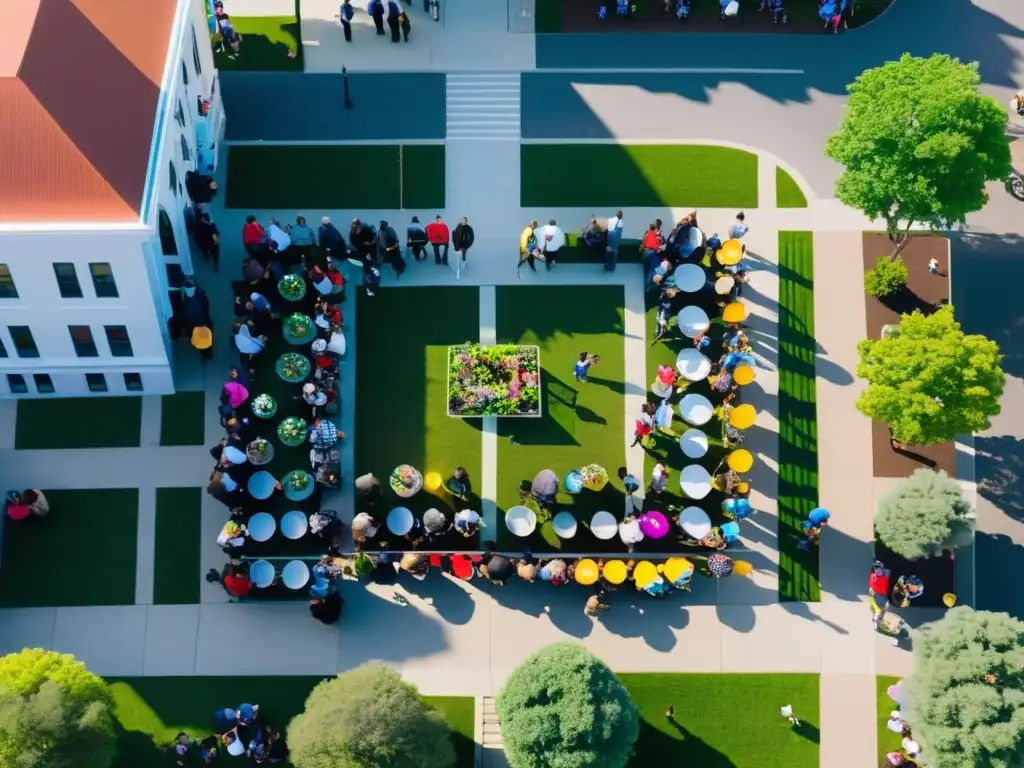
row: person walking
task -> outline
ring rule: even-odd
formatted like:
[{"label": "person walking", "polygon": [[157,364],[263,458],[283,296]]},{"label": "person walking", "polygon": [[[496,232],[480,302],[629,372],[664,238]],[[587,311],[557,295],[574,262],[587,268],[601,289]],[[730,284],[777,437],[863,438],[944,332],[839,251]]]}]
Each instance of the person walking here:
[{"label": "person walking", "polygon": [[657,407],[652,403],[646,402],[642,405],[640,417],[636,422],[634,440],[630,447],[641,445],[643,440],[654,432],[654,415]]},{"label": "person walking", "polygon": [[352,33],[351,22],[354,16],[354,9],[351,4],[351,0],[343,0],[340,8],[339,19],[343,29],[346,42],[352,43]]},{"label": "person walking", "polygon": [[371,0],[369,9],[375,26],[377,35],[384,35],[385,6],[382,0]]},{"label": "person walking", "polygon": [[745,215],[743,211],[738,212],[734,221],[729,229],[729,238],[739,240],[748,232],[748,227],[745,222]]},{"label": "person walking", "polygon": [[401,42],[399,17],[402,12],[395,0],[388,0],[387,5],[387,22],[391,35],[391,42],[396,43]]},{"label": "person walking", "polygon": [[467,253],[474,243],[475,235],[473,228],[469,225],[467,217],[463,217],[454,230],[452,236],[452,242],[457,253],[461,255],[461,266],[464,268],[467,264]]},{"label": "person walking", "polygon": [[428,239],[432,246],[435,259],[435,264],[448,264],[448,253],[450,238],[450,232],[448,227],[441,215],[437,215],[435,221],[426,226],[426,234]]},{"label": "person walking", "polygon": [[520,249],[519,262],[517,270],[525,261],[532,271],[536,272],[535,263],[535,254],[537,249],[536,234],[536,229],[539,223],[535,220],[531,220],[520,234]]},{"label": "person walking", "polygon": [[606,228],[607,234],[607,239],[605,263],[605,269],[608,271],[614,271],[617,265],[618,254],[621,243],[623,228],[623,213],[620,209],[614,216],[608,219]]},{"label": "person walking", "polygon": [[201,213],[195,227],[195,238],[205,260],[212,263],[215,273],[219,272],[220,251],[219,242],[219,230],[208,213]]},{"label": "person walking", "polygon": [[324,251],[328,265],[330,265],[332,257],[341,260],[347,258],[347,248],[345,240],[343,236],[340,232],[331,222],[330,218],[326,216],[321,219],[321,225],[318,230],[318,237],[321,247]]},{"label": "person walking", "polygon": [[427,256],[426,251],[426,246],[428,242],[427,235],[417,216],[413,216],[410,224],[407,229],[407,245],[410,249],[414,258],[418,261],[425,260]]}]

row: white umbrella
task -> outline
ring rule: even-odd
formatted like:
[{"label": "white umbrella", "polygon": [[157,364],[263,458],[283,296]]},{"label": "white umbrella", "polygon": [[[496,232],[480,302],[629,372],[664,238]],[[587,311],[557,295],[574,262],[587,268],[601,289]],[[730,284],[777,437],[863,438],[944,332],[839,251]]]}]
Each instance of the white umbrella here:
[{"label": "white umbrella", "polygon": [[595,537],[601,540],[608,540],[613,538],[617,534],[618,526],[615,517],[609,511],[598,511],[593,516],[591,520],[590,527],[591,531]]},{"label": "white umbrella", "polygon": [[690,305],[682,308],[677,315],[677,325],[681,333],[689,338],[695,338],[703,334],[708,330],[710,323],[707,313],[701,308],[697,306]]},{"label": "white umbrella", "polygon": [[536,515],[532,510],[525,506],[521,505],[513,507],[506,511],[505,520],[506,526],[511,533],[516,536],[522,538],[530,536],[535,530],[537,521]]},{"label": "white umbrella", "polygon": [[555,515],[552,521],[552,526],[556,534],[561,538],[565,539],[573,537],[577,530],[577,523],[576,519],[571,512],[566,511],[562,511]]},{"label": "white umbrella", "polygon": [[704,510],[695,506],[691,506],[683,509],[679,514],[678,522],[683,531],[693,538],[700,540],[709,534],[712,529],[712,524],[710,518]]},{"label": "white umbrella", "polygon": [[700,465],[696,464],[692,464],[683,468],[680,474],[680,486],[684,494],[690,498],[697,499],[701,499],[707,496],[711,490],[711,476],[707,469]]},{"label": "white umbrella", "polygon": [[681,449],[683,453],[687,458],[696,459],[703,457],[707,452],[709,448],[708,438],[704,432],[695,428],[689,429],[680,436],[679,443]]},{"label": "white umbrella", "polygon": [[677,354],[676,367],[682,377],[692,382],[701,381],[707,378],[711,370],[711,361],[695,348],[691,347],[685,347]]},{"label": "white umbrella", "polygon": [[688,423],[697,426],[705,424],[713,417],[713,406],[709,399],[703,395],[691,393],[684,396],[679,404],[679,411],[681,418]]},{"label": "white umbrella", "polygon": [[689,263],[685,263],[677,267],[673,274],[674,282],[681,291],[687,293],[695,293],[699,291],[704,287],[706,280],[704,269],[700,265]]},{"label": "white umbrella", "polygon": [[639,543],[645,538],[640,526],[640,521],[636,518],[631,518],[619,524],[619,535],[622,542],[627,545]]}]

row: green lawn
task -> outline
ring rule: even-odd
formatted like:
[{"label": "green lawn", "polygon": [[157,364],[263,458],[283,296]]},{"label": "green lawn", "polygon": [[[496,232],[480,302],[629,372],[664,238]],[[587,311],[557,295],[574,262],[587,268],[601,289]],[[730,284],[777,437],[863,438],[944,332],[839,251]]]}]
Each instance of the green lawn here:
[{"label": "green lawn", "polygon": [[18,401],[16,422],[15,445],[16,450],[102,448],[139,447],[141,438],[141,397],[119,397],[73,398],[44,398]]},{"label": "green lawn", "polygon": [[[819,676],[810,674],[619,674],[620,678],[641,711],[641,727],[631,767],[644,768],[651,766],[691,766],[703,768],[762,768],[768,765],[789,768],[816,768],[819,764]],[[780,707],[790,704],[802,724],[795,728],[780,715]],[[673,721],[664,716],[669,704],[675,708]]]},{"label": "green lawn", "polygon": [[205,401],[205,393],[201,391],[188,391],[163,396],[161,406],[161,423],[160,446],[201,446],[205,444],[205,422],[206,418]]},{"label": "green lawn", "polygon": [[157,488],[156,493],[156,521],[154,577],[154,604],[193,604],[199,602],[200,592],[201,505],[202,501],[202,488]]},{"label": "green lawn", "polygon": [[877,730],[878,754],[880,762],[888,752],[899,752],[902,747],[902,736],[887,729],[886,725],[889,715],[892,711],[900,709],[899,705],[888,696],[887,689],[902,678],[889,676],[876,676],[877,704]]},{"label": "green lawn", "polygon": [[131,605],[135,603],[137,528],[139,493],[137,489],[73,490],[43,490],[51,506],[51,512],[43,518],[33,517],[4,528],[2,566],[0,570],[0,607]]},{"label": "green lawn", "polygon": [[[118,758],[114,768],[135,768],[168,765],[166,749],[180,730],[200,739],[210,735],[214,711],[246,702],[260,704],[260,720],[284,733],[292,717],[301,712],[309,692],[323,678],[313,677],[264,676],[260,677],[159,677],[107,679],[115,701],[119,729]],[[426,702],[443,713],[449,721],[453,744],[459,757],[458,768],[473,768],[473,748],[474,700],[470,697],[424,697]]]},{"label": "green lawn", "polygon": [[[521,154],[521,206],[526,207],[579,207],[596,208],[673,206],[694,208],[717,207],[743,209],[758,206],[757,156],[735,148],[698,145],[523,144]],[[564,170],[555,176],[542,170],[551,166]]]},{"label": "green lawn", "polygon": [[[605,509],[620,517],[625,500],[615,472],[625,464],[624,423],[624,293],[620,286],[561,286],[523,287],[497,287],[496,327],[498,343],[539,345],[542,371],[541,418],[498,418],[498,546],[517,550],[524,542],[512,536],[504,526],[504,511],[519,503],[520,481],[531,480],[543,469],[551,469],[560,477],[591,462],[604,466],[613,480],[601,493],[585,490],[576,496],[560,493],[555,511],[571,510],[580,524],[576,537],[568,544],[575,552],[607,549],[610,544],[593,538],[586,527],[594,512]],[[600,362],[591,369],[589,383],[576,383],[572,369],[581,351],[600,355]],[[539,527],[531,543],[538,552],[562,546],[549,523]],[[611,544],[621,550],[621,544],[616,538]]]},{"label": "green lawn", "polygon": [[808,208],[808,202],[803,192],[790,174],[780,167],[776,167],[776,204],[778,208]]},{"label": "green lawn", "polygon": [[[436,496],[423,491],[409,499],[399,500],[388,487],[388,478],[396,466],[409,463],[425,474],[433,470],[447,479],[457,465],[465,466],[474,489],[479,491],[481,476],[481,419],[457,419],[447,415],[447,386],[448,346],[479,339],[479,292],[478,288],[435,287],[427,288],[382,288],[372,298],[360,293],[356,302],[358,338],[355,369],[358,406],[356,413],[355,470],[357,475],[372,471],[385,486],[384,510],[400,505],[410,508],[418,516],[433,506],[453,517],[456,501],[449,495]],[[469,505],[479,511],[479,501],[472,501]],[[386,530],[377,535],[386,540]]]},{"label": "green lawn", "polygon": [[[231,23],[242,38],[239,53],[228,50],[218,53],[216,43],[220,36],[212,38],[215,64],[218,69],[229,71],[275,71],[302,72],[304,67],[299,16],[299,0],[295,0],[295,13],[289,16],[273,17],[248,17],[231,15]],[[289,52],[294,52],[294,57],[289,57]]]},{"label": "green lawn", "polygon": [[818,502],[818,469],[816,416],[813,269],[813,236],[811,232],[779,232],[779,333],[778,356],[779,382],[779,482],[778,515],[780,561],[779,566],[779,600],[816,601],[820,599],[818,549],[806,553],[798,548],[802,523]]},{"label": "green lawn", "polygon": [[[442,209],[445,205],[445,149],[443,144],[337,146],[302,145],[232,146],[228,148],[226,207],[249,210],[270,209],[416,209]],[[281,183],[280,179],[294,179],[297,172],[301,172],[301,183]],[[348,183],[355,178],[359,183]]]}]

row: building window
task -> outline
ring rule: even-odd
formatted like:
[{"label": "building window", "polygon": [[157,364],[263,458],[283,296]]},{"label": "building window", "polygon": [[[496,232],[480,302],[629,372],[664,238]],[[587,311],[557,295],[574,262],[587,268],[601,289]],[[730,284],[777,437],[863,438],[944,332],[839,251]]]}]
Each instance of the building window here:
[{"label": "building window", "polygon": [[192,46],[194,67],[197,74],[201,74],[201,61],[197,42],[197,38],[194,27],[192,29]]},{"label": "building window", "polygon": [[93,283],[95,293],[98,298],[118,298],[119,294],[116,282],[109,263],[90,263],[89,268]]},{"label": "building window", "polygon": [[182,160],[187,163],[191,160],[191,154],[189,146],[187,141],[184,136],[180,136],[181,152],[182,156]]},{"label": "building window", "polygon": [[183,60],[181,63],[181,72],[183,84],[187,86],[189,82],[187,66]]},{"label": "building window", "polygon": [[179,194],[179,183],[174,163],[172,160],[169,164],[169,182],[172,193],[176,196]]},{"label": "building window", "polygon": [[53,267],[59,291],[62,298],[82,298],[83,294],[79,282],[77,275],[76,268],[74,263],[54,263]]},{"label": "building window", "polygon": [[162,252],[164,256],[177,256],[178,254],[173,228],[168,215],[165,210],[161,207],[158,213],[158,229]]},{"label": "building window", "polygon": [[9,331],[16,351],[19,357],[24,358],[39,358],[39,353],[30,329],[28,326],[9,326]]},{"label": "building window", "polygon": [[2,339],[0,339],[0,358],[7,358],[8,354],[5,346],[3,343]]},{"label": "building window", "polygon": [[8,386],[12,394],[24,394],[28,393],[28,388],[25,380],[23,376],[19,374],[8,374],[7,377]]},{"label": "building window", "polygon": [[7,264],[0,264],[0,299],[9,298],[15,299],[19,297],[14,281]]},{"label": "building window", "polygon": [[105,332],[112,357],[129,357],[133,356],[133,351],[130,338],[126,326],[104,326]]},{"label": "building window", "polygon": [[77,357],[98,357],[99,353],[92,334],[91,329],[88,325],[72,325],[67,327],[75,350]]},{"label": "building window", "polygon": [[125,373],[123,374],[126,390],[130,392],[139,392],[143,391],[143,383],[141,375],[138,373]]},{"label": "building window", "polygon": [[166,270],[168,282],[168,288],[171,290],[179,290],[185,285],[186,276],[182,269],[180,264],[174,263],[167,263]]},{"label": "building window", "polygon": [[185,129],[186,127],[186,118],[180,99],[177,103],[174,115],[175,120],[178,124],[180,128]]},{"label": "building window", "polygon": [[55,393],[55,389],[50,376],[46,374],[34,374],[33,377],[37,392],[41,394]]},{"label": "building window", "polygon": [[108,388],[104,373],[87,373],[85,376],[87,385],[90,392],[99,393],[108,391]]}]

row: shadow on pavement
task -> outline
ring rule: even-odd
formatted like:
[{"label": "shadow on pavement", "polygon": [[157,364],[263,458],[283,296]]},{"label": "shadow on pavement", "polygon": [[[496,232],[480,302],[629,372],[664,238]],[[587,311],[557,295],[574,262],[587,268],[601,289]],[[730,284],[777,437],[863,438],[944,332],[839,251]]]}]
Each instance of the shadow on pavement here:
[{"label": "shadow on pavement", "polygon": [[1006,515],[1014,520],[1024,523],[1024,441],[1008,436],[975,436],[976,460],[976,472],[978,493]]},{"label": "shadow on pavement", "polygon": [[1011,540],[1009,536],[978,533],[975,540],[977,569],[976,576],[976,609],[1004,612],[1024,621],[1024,593],[1019,586],[1020,576],[1024,571],[1024,547]]}]

